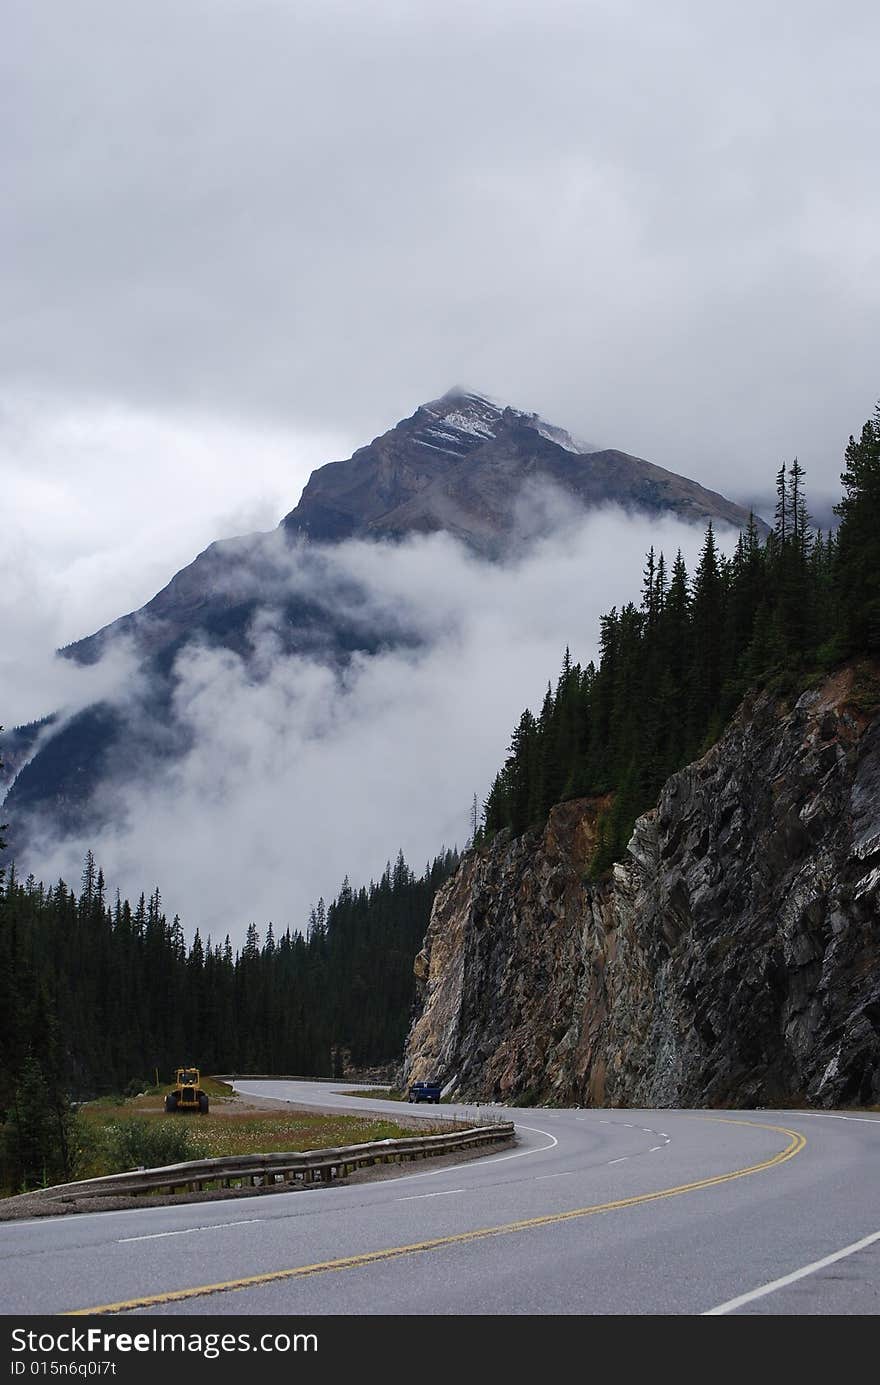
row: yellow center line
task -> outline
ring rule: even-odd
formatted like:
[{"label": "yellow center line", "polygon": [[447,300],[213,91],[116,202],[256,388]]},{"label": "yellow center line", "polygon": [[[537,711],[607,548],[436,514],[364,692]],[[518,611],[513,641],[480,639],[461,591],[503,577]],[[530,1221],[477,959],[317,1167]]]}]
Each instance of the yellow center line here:
[{"label": "yellow center line", "polygon": [[668,1188],[569,1211],[541,1216],[322,1262],[272,1271],[220,1282],[146,1295],[122,1301],[65,1312],[65,1316],[109,1314],[159,1305],[291,1279],[359,1267],[379,1262],[578,1219],[611,1211],[645,1204],[720,1185],[733,1180],[753,1175],[782,1164],[796,1156],[806,1146],[805,1136],[784,1127],[721,1117],[703,1117],[727,1124],[743,1125],[786,1135],[789,1142],[779,1153],[761,1162],[728,1172]]}]

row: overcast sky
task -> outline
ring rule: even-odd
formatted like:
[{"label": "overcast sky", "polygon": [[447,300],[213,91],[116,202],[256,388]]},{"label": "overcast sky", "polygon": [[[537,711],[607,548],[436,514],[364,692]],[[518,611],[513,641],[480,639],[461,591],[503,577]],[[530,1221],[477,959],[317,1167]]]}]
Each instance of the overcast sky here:
[{"label": "overcast sky", "polygon": [[398,0],[6,0],[0,56],[0,131],[4,192],[0,214],[0,624],[0,721],[16,720],[52,649],[141,604],[212,538],[272,525],[294,505],[311,468],[350,451],[456,382],[543,415],[598,444],[629,450],[745,501],[765,498],[780,461],[799,454],[816,508],[827,513],[848,434],[861,426],[880,394],[879,8],[868,0],[718,0],[710,5],[673,0]]},{"label": "overcast sky", "polygon": [[762,494],[781,459],[800,453],[818,497],[835,489],[845,437],[867,418],[880,391],[880,190],[879,9],[872,3],[652,3],[648,0],[445,0],[185,0],[8,0],[0,58],[3,158],[0,463],[13,526],[31,541],[33,601],[54,608],[65,639],[117,614],[106,579],[113,573],[121,606],[141,601],[194,548],[220,533],[275,521],[294,504],[310,467],[364,441],[457,381],[545,415],[583,436],[635,452],[740,497]]}]

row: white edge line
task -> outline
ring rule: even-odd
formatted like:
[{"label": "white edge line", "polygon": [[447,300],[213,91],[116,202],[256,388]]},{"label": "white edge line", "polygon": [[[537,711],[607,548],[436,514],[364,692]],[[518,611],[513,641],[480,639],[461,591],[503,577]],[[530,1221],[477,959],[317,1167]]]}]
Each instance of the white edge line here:
[{"label": "white edge line", "polygon": [[403,1198],[396,1199],[399,1201],[419,1200],[465,1192],[467,1190],[460,1188],[455,1189],[417,1195],[409,1195]]},{"label": "white edge line", "polygon": [[515,1128],[527,1130],[533,1133],[539,1133],[545,1136],[551,1143],[537,1150],[527,1150],[477,1161],[480,1167],[510,1159],[544,1152],[558,1145],[559,1140],[550,1133],[544,1130],[515,1122]]},{"label": "white edge line", "polygon": [[423,1172],[376,1180],[375,1186],[393,1186],[407,1181],[437,1176],[472,1166],[481,1169],[498,1162],[544,1153],[557,1146],[559,1142],[550,1132],[516,1123],[517,1128],[544,1135],[549,1140],[548,1144],[537,1149],[529,1149],[499,1156],[479,1158],[475,1160]]},{"label": "white edge line", "polygon": [[820,1118],[826,1118],[860,1122],[880,1125],[880,1119],[876,1119],[871,1117],[864,1117],[844,1115],[834,1113],[809,1111],[803,1112],[793,1112],[789,1114],[796,1116],[800,1116],[805,1115]]},{"label": "white edge line", "polygon": [[701,1316],[723,1315],[733,1312],[740,1307],[770,1294],[863,1250],[880,1239],[880,1230],[856,1242],[851,1244],[838,1251],[786,1275],[730,1300],[704,1312]]},{"label": "white edge line", "polygon": [[243,1220],[226,1223],[211,1224],[173,1230],[157,1233],[153,1233],[118,1239],[116,1243],[120,1244],[197,1233],[217,1229],[236,1228],[243,1225],[263,1223],[264,1218]]},{"label": "white edge line", "polygon": [[131,1243],[188,1234],[192,1234],[202,1229],[199,1227],[193,1227],[159,1233],[151,1233],[138,1236],[123,1238],[119,1238],[116,1243],[119,1244]]}]

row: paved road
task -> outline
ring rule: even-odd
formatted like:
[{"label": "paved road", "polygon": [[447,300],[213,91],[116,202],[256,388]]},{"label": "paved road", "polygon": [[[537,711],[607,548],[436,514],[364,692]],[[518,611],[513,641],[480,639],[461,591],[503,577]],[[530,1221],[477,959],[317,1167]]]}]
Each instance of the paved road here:
[{"label": "paved road", "polygon": [[[229,1201],[0,1224],[0,1310],[8,1314],[59,1313],[126,1303],[128,1312],[144,1315],[377,1314],[877,1314],[880,1306],[880,1117],[853,1113],[517,1110],[492,1109],[517,1121],[517,1149],[453,1167],[421,1169],[392,1180]],[[328,1084],[239,1082],[240,1090],[304,1104],[400,1112],[396,1104],[339,1095]],[[475,1115],[490,1108],[442,1107],[430,1115]]]}]

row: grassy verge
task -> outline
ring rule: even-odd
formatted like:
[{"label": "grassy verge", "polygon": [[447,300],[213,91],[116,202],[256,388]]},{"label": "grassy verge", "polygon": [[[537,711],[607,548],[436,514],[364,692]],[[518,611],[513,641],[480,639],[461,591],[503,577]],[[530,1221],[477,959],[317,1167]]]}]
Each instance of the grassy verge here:
[{"label": "grassy verge", "polygon": [[[131,1099],[105,1098],[84,1105],[79,1112],[86,1137],[80,1178],[194,1159],[252,1153],[300,1151],[412,1136],[414,1129],[387,1117],[340,1115],[293,1109],[256,1111],[236,1108],[236,1101],[226,1084],[214,1083],[218,1090],[215,1094],[207,1080],[203,1085],[209,1093],[212,1108],[209,1116],[165,1115],[162,1106],[164,1091]],[[448,1122],[438,1126],[419,1125],[419,1134],[449,1129]]]}]

